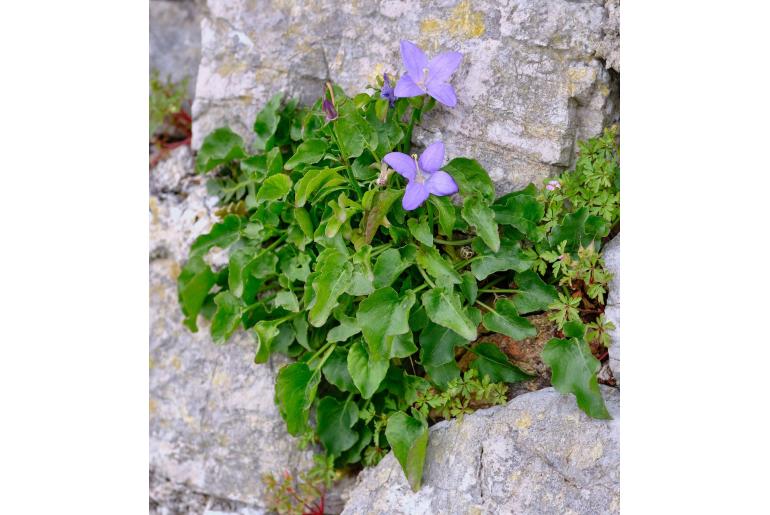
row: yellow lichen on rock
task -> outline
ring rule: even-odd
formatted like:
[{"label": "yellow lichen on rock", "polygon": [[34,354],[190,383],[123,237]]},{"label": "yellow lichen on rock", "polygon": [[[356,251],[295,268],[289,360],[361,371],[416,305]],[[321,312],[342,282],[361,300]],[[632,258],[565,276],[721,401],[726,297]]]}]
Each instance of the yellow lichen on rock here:
[{"label": "yellow lichen on rock", "polygon": [[485,27],[483,13],[479,11],[473,11],[470,0],[463,0],[456,5],[446,20],[441,20],[434,18],[428,18],[422,21],[420,29],[421,35],[421,42],[425,46],[431,47],[436,51],[437,43],[437,37],[442,33],[447,33],[453,37],[459,39],[468,39],[481,37],[485,31]]}]

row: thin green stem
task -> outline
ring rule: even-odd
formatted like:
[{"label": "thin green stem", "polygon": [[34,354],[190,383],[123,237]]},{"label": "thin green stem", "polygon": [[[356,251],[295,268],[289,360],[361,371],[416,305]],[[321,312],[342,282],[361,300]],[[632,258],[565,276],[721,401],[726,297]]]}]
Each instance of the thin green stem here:
[{"label": "thin green stem", "polygon": [[274,241],[267,247],[262,250],[267,251],[269,251],[273,249],[288,237],[288,233],[283,233]]},{"label": "thin green stem", "polygon": [[421,266],[417,265],[417,267],[420,273],[423,277],[426,282],[427,283],[433,288],[437,287],[436,286],[433,282],[428,276],[424,270]]},{"label": "thin green stem", "polygon": [[357,195],[357,201],[360,203],[363,197],[363,193],[358,183],[353,175],[351,167],[349,162],[347,158],[344,154],[336,134],[336,120],[335,122],[335,126],[332,130],[332,135],[337,146],[340,152],[340,156],[344,165],[348,179],[353,189]]},{"label": "thin green stem", "polygon": [[[316,359],[325,351],[336,342],[326,342],[308,361],[307,359],[307,363],[310,363]],[[330,353],[324,357],[319,366],[314,368],[318,368],[324,364]]]},{"label": "thin green stem", "polygon": [[475,303],[483,307],[489,311],[496,314],[498,313],[493,308],[478,300],[476,300]]},{"label": "thin green stem", "polygon": [[434,241],[441,244],[448,245],[454,245],[458,246],[467,244],[472,243],[474,238],[470,238],[461,240],[446,240],[434,237]]},{"label": "thin green stem", "polygon": [[453,266],[455,269],[459,269],[481,258],[483,256],[474,256],[474,257],[454,264]]},{"label": "thin green stem", "polygon": [[403,142],[404,144],[404,153],[409,154],[411,150],[411,141],[413,130],[415,123],[419,122],[422,112],[422,108],[413,108],[411,116],[409,125],[405,134]]},{"label": "thin green stem", "polygon": [[522,293],[522,291],[521,290],[513,289],[507,289],[487,288],[484,288],[477,290],[481,293]]}]

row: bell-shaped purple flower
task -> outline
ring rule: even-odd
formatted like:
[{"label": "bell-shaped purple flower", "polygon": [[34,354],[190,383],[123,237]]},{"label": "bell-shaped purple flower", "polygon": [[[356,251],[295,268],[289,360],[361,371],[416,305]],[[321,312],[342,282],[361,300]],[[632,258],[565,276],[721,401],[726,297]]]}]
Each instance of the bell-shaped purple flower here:
[{"label": "bell-shaped purple flower", "polygon": [[383,85],[381,89],[381,98],[388,100],[391,108],[395,106],[396,97],[394,93],[394,88],[391,84],[390,79],[387,73],[383,73]]},{"label": "bell-shaped purple flower", "polygon": [[337,119],[338,115],[333,103],[329,99],[324,99],[322,103],[322,108],[325,114],[327,121],[332,121]]},{"label": "bell-shaped purple flower", "polygon": [[423,51],[414,44],[403,39],[400,44],[402,57],[406,72],[399,80],[394,91],[396,97],[412,97],[427,94],[443,104],[453,108],[457,102],[454,88],[447,82],[452,74],[456,71],[462,59],[462,55],[458,52],[444,52],[429,60]]},{"label": "bell-shaped purple flower", "polygon": [[403,208],[408,211],[416,209],[432,194],[438,196],[452,195],[458,191],[458,186],[451,176],[440,169],[443,164],[445,151],[444,144],[440,141],[429,145],[418,159],[417,154],[409,155],[398,152],[392,152],[384,156],[383,161],[385,162],[408,181],[402,201]]}]

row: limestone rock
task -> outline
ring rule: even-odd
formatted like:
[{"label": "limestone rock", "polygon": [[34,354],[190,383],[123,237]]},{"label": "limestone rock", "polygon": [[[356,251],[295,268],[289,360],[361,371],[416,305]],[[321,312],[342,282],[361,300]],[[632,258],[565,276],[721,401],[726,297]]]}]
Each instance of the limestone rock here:
[{"label": "limestone rock", "polygon": [[173,81],[177,82],[189,77],[188,88],[191,99],[194,95],[201,48],[200,39],[200,22],[204,6],[202,2],[186,1],[153,0],[149,2],[150,30],[150,69],[157,69],[164,80],[169,74]]},{"label": "limestone rock", "polygon": [[609,364],[617,384],[620,384],[620,235],[618,235],[605,246],[602,253],[606,269],[613,274],[613,278],[610,283],[605,310],[605,317],[615,325],[615,329],[610,331],[611,345],[608,350],[609,354]]},{"label": "limestone rock", "polygon": [[237,0],[209,3],[209,15],[203,19],[201,31],[202,52],[193,111],[193,148],[198,149],[204,137],[216,127],[227,125],[252,141],[251,129],[257,110],[277,91],[310,103],[321,95],[324,80],[338,82],[349,94],[360,92],[382,72],[403,73],[398,40],[407,39],[418,43],[430,54],[453,49],[464,54],[462,64],[452,80],[458,95],[458,105],[452,109],[441,106],[424,116],[421,129],[415,131],[415,140],[423,146],[440,138],[446,143],[447,157],[466,156],[477,159],[489,172],[500,194],[563,171],[574,161],[575,141],[599,134],[604,126],[615,119],[618,110],[617,85],[597,55],[608,18],[608,10],[600,0],[508,0],[504,1],[434,0],[361,0],[354,2],[321,1],[309,3],[283,0]]},{"label": "limestone rock", "polygon": [[[273,400],[275,374],[285,360],[276,357],[268,364],[257,366],[253,363],[254,343],[253,338],[241,332],[223,346],[213,345],[205,325],[195,335],[182,326],[182,315],[177,301],[176,280],[191,243],[197,235],[208,230],[214,219],[212,212],[213,199],[207,197],[202,179],[187,174],[175,188],[181,193],[150,197],[150,229],[151,249],[150,272],[150,466],[156,473],[178,484],[184,484],[197,492],[250,504],[257,508],[264,508],[263,473],[302,470],[312,465],[312,451],[298,451],[296,439],[288,435]],[[171,157],[185,157],[181,149]]]},{"label": "limestone rock", "polygon": [[620,0],[607,0],[605,5],[608,15],[604,25],[604,36],[597,49],[597,54],[605,59],[606,67],[611,68],[620,73]]},{"label": "limestone rock", "polygon": [[591,419],[577,408],[574,396],[561,394],[550,388],[518,396],[504,406],[481,410],[467,416],[461,421],[442,422],[431,427],[422,487],[418,493],[412,492],[396,459],[391,452],[375,467],[362,472],[342,515],[373,514],[541,514],[565,513],[592,514],[619,513],[619,390],[602,385],[602,392],[613,420],[606,421]]}]

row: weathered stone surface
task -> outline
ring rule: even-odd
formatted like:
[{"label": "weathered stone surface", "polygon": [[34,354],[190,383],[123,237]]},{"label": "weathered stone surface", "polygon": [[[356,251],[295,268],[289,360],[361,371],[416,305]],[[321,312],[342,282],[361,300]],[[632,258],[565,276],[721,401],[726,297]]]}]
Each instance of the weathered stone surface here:
[{"label": "weathered stone surface", "polygon": [[169,74],[175,82],[189,77],[188,87],[190,98],[194,97],[201,46],[200,41],[200,23],[205,4],[201,1],[191,1],[150,0],[149,4],[150,28],[150,69],[157,69],[164,80]]},{"label": "weathered stone surface", "polygon": [[602,385],[602,391],[613,420],[605,421],[591,419],[578,409],[573,396],[560,394],[551,388],[518,396],[504,406],[481,410],[467,416],[461,421],[441,422],[431,428],[422,488],[416,493],[412,492],[393,454],[387,455],[378,466],[362,472],[343,514],[453,514],[457,513],[492,514],[599,514],[619,512],[619,390]]},{"label": "weathered stone surface", "polygon": [[[275,374],[284,361],[276,357],[270,364],[257,366],[253,363],[254,341],[244,333],[237,333],[231,342],[223,346],[213,345],[205,325],[194,335],[181,325],[182,315],[177,301],[176,280],[190,244],[196,236],[207,230],[213,222],[212,199],[206,198],[205,187],[200,178],[188,175],[181,178],[181,185],[165,184],[166,189],[180,194],[161,194],[150,197],[150,229],[151,249],[150,272],[150,468],[161,476],[203,494],[248,503],[255,508],[264,508],[264,492],[261,476],[266,473],[278,473],[284,470],[301,470],[312,465],[312,451],[298,451],[296,440],[288,435],[273,400]],[[183,149],[178,149],[170,158],[183,161],[188,157]]]},{"label": "weathered stone surface", "polygon": [[449,158],[462,155],[478,159],[494,179],[499,193],[517,189],[567,168],[574,159],[575,140],[595,136],[617,113],[616,85],[596,53],[603,39],[609,12],[601,0],[533,0],[481,1],[457,0],[361,0],[354,2],[321,1],[308,3],[279,0],[237,0],[209,3],[210,14],[202,22],[202,53],[193,112],[193,148],[198,149],[204,137],[217,126],[228,125],[249,140],[255,114],[268,98],[278,91],[311,103],[322,93],[323,81],[334,80],[349,93],[359,92],[383,71],[402,73],[398,40],[410,39],[431,53],[455,49],[465,56],[452,81],[458,93],[458,106],[452,109],[441,106],[424,117],[422,129],[414,131],[417,142],[424,145],[440,138],[445,142]]},{"label": "weathered stone surface", "polygon": [[605,6],[608,15],[604,25],[604,36],[597,49],[597,54],[605,59],[606,67],[611,68],[620,73],[620,0],[607,0]]},{"label": "weathered stone surface", "polygon": [[614,275],[610,283],[605,310],[605,317],[615,325],[615,329],[610,332],[611,341],[612,343],[609,349],[609,364],[617,384],[620,384],[620,235],[618,235],[606,245],[602,252],[605,268]]}]

